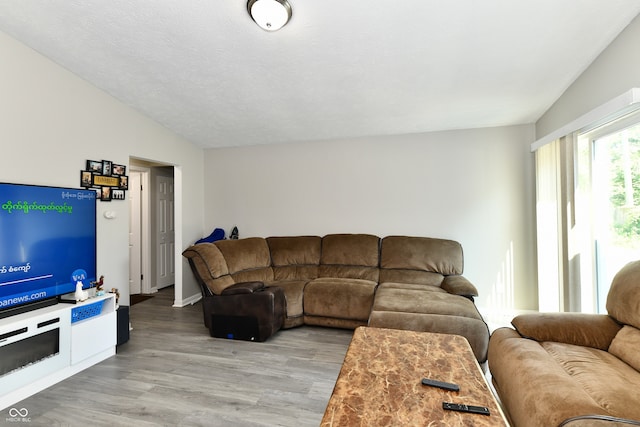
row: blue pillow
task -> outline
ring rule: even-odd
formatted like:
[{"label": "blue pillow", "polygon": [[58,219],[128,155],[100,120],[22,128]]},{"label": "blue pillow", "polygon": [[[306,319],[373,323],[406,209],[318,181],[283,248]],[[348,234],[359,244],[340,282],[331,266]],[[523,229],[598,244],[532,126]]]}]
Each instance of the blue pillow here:
[{"label": "blue pillow", "polygon": [[211,243],[219,240],[223,240],[225,237],[225,232],[223,229],[219,228],[215,228],[212,233],[208,236],[201,239],[195,242],[195,244],[209,242],[207,243]]}]

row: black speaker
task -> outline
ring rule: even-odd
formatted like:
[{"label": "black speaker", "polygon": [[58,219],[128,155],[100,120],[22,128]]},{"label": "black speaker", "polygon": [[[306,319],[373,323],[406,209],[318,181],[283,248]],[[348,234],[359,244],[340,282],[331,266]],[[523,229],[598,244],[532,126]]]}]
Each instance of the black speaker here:
[{"label": "black speaker", "polygon": [[212,337],[250,341],[255,341],[259,340],[259,332],[258,321],[255,317],[243,316],[215,315],[212,315],[210,333]]},{"label": "black speaker", "polygon": [[129,306],[119,306],[117,309],[117,346],[127,342],[129,339]]}]

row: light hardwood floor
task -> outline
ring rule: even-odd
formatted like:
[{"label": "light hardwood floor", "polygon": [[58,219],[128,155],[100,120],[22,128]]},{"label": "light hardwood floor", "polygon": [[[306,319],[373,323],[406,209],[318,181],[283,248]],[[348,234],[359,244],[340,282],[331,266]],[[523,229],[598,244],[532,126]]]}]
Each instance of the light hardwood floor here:
[{"label": "light hardwood floor", "polygon": [[[119,347],[116,355],[13,406],[28,409],[31,421],[28,426],[308,426],[319,426],[353,332],[354,331],[306,326],[280,331],[263,343],[217,339],[210,337],[203,324],[201,304],[182,308],[172,308],[173,288],[156,293],[155,297],[132,306],[130,312],[132,328],[129,342]],[[0,415],[0,425],[4,425],[8,415],[6,409]]]}]

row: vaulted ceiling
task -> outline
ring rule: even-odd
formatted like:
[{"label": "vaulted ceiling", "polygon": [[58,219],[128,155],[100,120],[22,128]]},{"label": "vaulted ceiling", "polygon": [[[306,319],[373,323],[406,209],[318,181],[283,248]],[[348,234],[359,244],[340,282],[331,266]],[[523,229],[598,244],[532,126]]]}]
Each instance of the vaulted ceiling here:
[{"label": "vaulted ceiling", "polygon": [[0,30],[6,33],[170,129],[203,147],[215,147],[359,137],[531,123],[536,121],[640,11],[639,0],[386,0],[289,0],[293,10],[292,20],[278,32],[265,32],[248,16],[246,0],[0,0]]}]

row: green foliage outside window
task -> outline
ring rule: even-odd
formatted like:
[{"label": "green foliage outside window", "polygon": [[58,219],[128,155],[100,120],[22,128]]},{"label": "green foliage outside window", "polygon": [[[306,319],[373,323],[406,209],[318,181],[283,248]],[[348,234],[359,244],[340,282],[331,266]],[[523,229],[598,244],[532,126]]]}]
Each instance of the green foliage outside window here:
[{"label": "green foliage outside window", "polygon": [[614,208],[613,230],[618,238],[618,243],[627,246],[640,246],[640,126],[635,126],[622,133],[618,133],[615,139],[611,139],[611,195],[610,200]]}]

